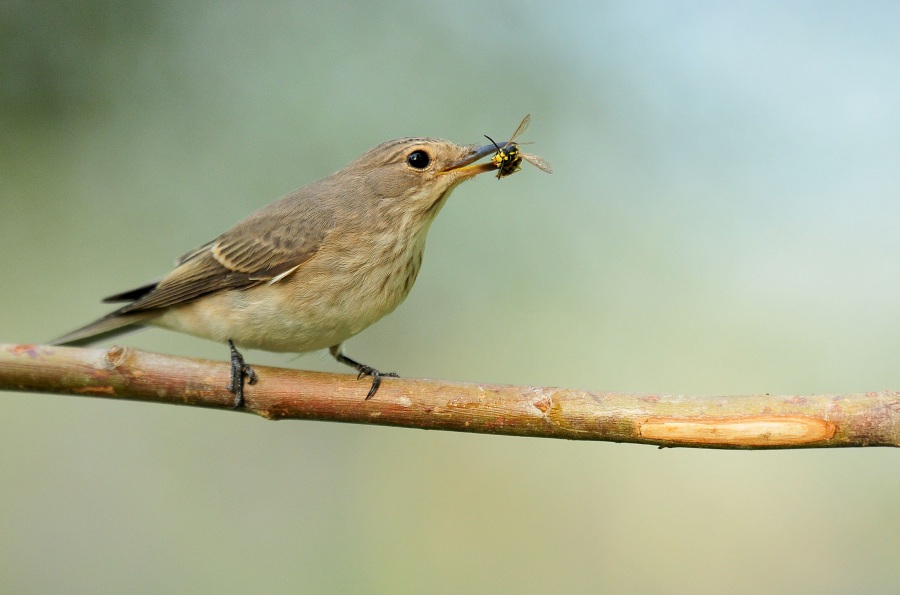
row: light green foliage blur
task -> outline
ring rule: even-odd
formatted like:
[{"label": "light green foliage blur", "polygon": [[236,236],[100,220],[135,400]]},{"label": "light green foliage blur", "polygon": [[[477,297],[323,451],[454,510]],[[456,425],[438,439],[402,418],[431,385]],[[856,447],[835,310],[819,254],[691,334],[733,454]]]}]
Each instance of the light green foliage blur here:
[{"label": "light green foliage blur", "polygon": [[[336,170],[375,144],[398,136],[427,135],[465,143],[504,138],[529,111],[528,149],[553,163],[552,177],[532,167],[501,181],[485,175],[459,188],[432,228],[423,269],[407,303],[346,346],[352,357],[405,376],[632,391],[708,394],[845,392],[900,388],[900,15],[895,3],[516,2],[202,3],[197,2],[0,2],[0,342],[41,342],[107,312],[98,299],[165,274],[173,260],[282,194]],[[10,593],[201,592],[893,592],[900,588],[897,454],[891,450],[715,452],[453,434],[307,422],[273,423],[237,414],[56,396],[2,394],[0,440],[0,591]],[[224,346],[151,329],[122,341],[144,349],[226,359]],[[248,352],[249,362],[347,372],[322,353],[301,357]]]}]

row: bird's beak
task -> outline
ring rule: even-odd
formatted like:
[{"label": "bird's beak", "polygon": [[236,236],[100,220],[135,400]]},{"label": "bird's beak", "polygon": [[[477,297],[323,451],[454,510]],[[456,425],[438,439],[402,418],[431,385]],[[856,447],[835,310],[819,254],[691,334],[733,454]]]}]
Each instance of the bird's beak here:
[{"label": "bird's beak", "polygon": [[469,147],[468,151],[458,160],[439,172],[443,174],[451,173],[462,179],[467,179],[473,177],[477,174],[496,170],[497,166],[493,162],[479,163],[474,163],[481,159],[497,151],[497,147],[493,144],[480,147]]}]

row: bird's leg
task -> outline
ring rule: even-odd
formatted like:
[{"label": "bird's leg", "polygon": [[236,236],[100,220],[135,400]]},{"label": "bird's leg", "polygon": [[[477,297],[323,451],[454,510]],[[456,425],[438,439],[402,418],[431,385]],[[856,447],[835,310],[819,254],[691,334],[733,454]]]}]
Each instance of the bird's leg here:
[{"label": "bird's leg", "polygon": [[243,406],[244,402],[243,391],[245,379],[252,385],[257,382],[257,376],[253,369],[245,363],[243,356],[237,350],[232,340],[228,339],[228,343],[231,354],[231,379],[227,389],[234,394],[233,410]]},{"label": "bird's leg", "polygon": [[362,364],[343,354],[340,344],[330,347],[329,351],[336,360],[341,363],[352,367],[358,371],[358,379],[364,376],[373,376],[372,385],[366,397],[367,400],[373,397],[377,392],[380,386],[382,377],[398,377],[398,373],[383,373],[376,369],[368,365]]}]

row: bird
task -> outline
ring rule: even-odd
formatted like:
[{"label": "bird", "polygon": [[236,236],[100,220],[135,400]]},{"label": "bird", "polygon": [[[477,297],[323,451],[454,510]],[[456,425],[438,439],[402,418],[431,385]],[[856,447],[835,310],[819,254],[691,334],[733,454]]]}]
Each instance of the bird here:
[{"label": "bird", "polygon": [[228,388],[234,395],[234,408],[243,406],[245,380],[253,385],[258,379],[237,348],[298,353],[327,349],[337,361],[355,368],[359,377],[372,376],[366,400],[376,395],[383,377],[397,376],[356,361],[343,353],[343,343],[394,310],[408,295],[420,271],[428,230],[453,190],[463,182],[497,167],[492,161],[477,163],[497,150],[495,145],[459,145],[436,138],[408,137],[385,142],[364,153],[341,170],[290,193],[249,215],[222,235],[180,257],[171,272],[159,280],[107,297],[105,303],[126,303],[114,311],[51,342],[57,345],[83,346],[144,327],[160,327],[227,344],[231,354],[231,373]]}]

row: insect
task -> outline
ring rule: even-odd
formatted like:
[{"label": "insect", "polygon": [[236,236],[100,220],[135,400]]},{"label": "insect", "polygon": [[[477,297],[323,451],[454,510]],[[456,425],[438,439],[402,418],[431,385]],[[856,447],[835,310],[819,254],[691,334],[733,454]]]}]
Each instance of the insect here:
[{"label": "insect", "polygon": [[547,173],[552,173],[552,167],[543,159],[535,155],[524,153],[519,150],[519,143],[515,142],[527,129],[530,123],[531,117],[529,113],[523,119],[506,144],[501,148],[490,136],[484,136],[493,143],[497,151],[491,160],[498,169],[497,178],[505,177],[519,171],[523,159]]}]

